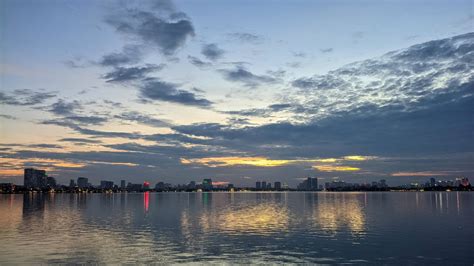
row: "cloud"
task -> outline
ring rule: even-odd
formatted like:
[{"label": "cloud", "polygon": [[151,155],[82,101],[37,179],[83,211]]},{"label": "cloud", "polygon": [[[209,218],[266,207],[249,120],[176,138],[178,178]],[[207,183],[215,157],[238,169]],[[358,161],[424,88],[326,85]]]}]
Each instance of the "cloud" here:
[{"label": "cloud", "polygon": [[95,116],[81,116],[73,115],[75,116],[70,116],[64,117],[65,120],[69,120],[72,121],[80,123],[78,124],[91,125],[100,125],[108,121],[109,120],[105,117]]},{"label": "cloud", "polygon": [[140,88],[140,96],[145,100],[156,100],[194,106],[205,107],[212,105],[212,102],[206,99],[198,97],[197,95],[191,92],[185,90],[179,89],[177,84],[170,83],[162,81],[158,79],[149,79],[143,83]]},{"label": "cloud", "polygon": [[333,75],[325,75],[323,76],[315,76],[311,78],[300,78],[295,80],[290,84],[293,86],[298,88],[307,89],[309,88],[325,90],[326,89],[333,89],[341,87],[350,83],[346,81],[345,80]]},{"label": "cloud", "polygon": [[27,146],[33,148],[38,148],[53,149],[57,149],[64,148],[60,145],[54,144],[32,144]]},{"label": "cloud", "polygon": [[285,101],[301,106],[297,116],[308,121],[319,119],[342,112],[352,111],[360,111],[369,108],[375,110],[379,107],[398,109],[411,109],[420,107],[419,102],[430,97],[459,90],[471,82],[470,78],[474,74],[472,62],[474,58],[472,51],[474,50],[474,33],[443,39],[420,44],[396,51],[390,52],[378,57],[352,63],[331,71],[326,74],[297,78],[290,83],[294,90],[288,92]]},{"label": "cloud", "polygon": [[361,169],[357,167],[345,166],[324,165],[315,165],[317,166],[313,166],[313,168],[321,172],[341,172],[356,171],[360,171]]},{"label": "cloud", "polygon": [[96,139],[82,138],[63,138],[58,140],[58,141],[63,142],[69,142],[79,144],[99,144],[103,142],[101,141]]},{"label": "cloud", "polygon": [[273,104],[267,107],[275,111],[279,111],[287,109],[291,107],[291,104]]},{"label": "cloud", "polygon": [[321,49],[319,50],[323,53],[329,53],[333,52],[333,48],[323,48],[325,49]]},{"label": "cloud", "polygon": [[136,122],[150,126],[155,127],[161,128],[162,127],[169,127],[171,124],[167,121],[154,118],[148,115],[145,115],[138,112],[135,112],[131,111],[133,112],[128,112],[122,113],[119,115],[113,116],[117,119],[128,121]]},{"label": "cloud", "polygon": [[252,73],[241,66],[237,66],[236,68],[232,69],[221,69],[220,71],[223,75],[226,80],[233,82],[237,82],[242,83],[249,87],[255,87],[263,83],[274,83],[278,80],[276,78],[266,75],[257,75]]},{"label": "cloud", "polygon": [[4,92],[0,92],[0,103],[7,105],[30,106],[42,104],[48,100],[52,98],[56,97],[57,92],[46,92],[41,90],[37,91],[25,89],[18,89],[8,94]]},{"label": "cloud", "polygon": [[189,62],[197,67],[202,68],[204,68],[212,66],[212,63],[203,61],[197,57],[189,56],[187,57]]},{"label": "cloud", "polygon": [[[466,94],[474,81],[459,92],[441,95],[419,102],[419,108],[410,111],[390,108],[391,107],[373,109],[368,107],[363,110],[342,113],[306,124],[293,124],[285,122],[240,128],[233,128],[229,126],[218,124],[201,124],[177,126],[173,127],[176,132],[184,134],[208,138],[208,144],[220,146],[232,150],[254,153],[276,157],[301,157],[318,156],[323,157],[334,156],[338,157],[347,154],[365,154],[395,156],[404,156],[412,154],[446,154],[458,152],[474,152],[474,144],[470,134],[474,129],[474,122],[471,116],[474,104],[474,96]],[[360,157],[346,157],[347,160],[356,161]]]},{"label": "cloud", "polygon": [[294,57],[298,57],[303,58],[307,57],[307,54],[303,52],[294,52],[292,53]]},{"label": "cloud", "polygon": [[8,119],[12,120],[16,120],[17,118],[13,116],[10,115],[0,114],[0,118]]},{"label": "cloud", "polygon": [[134,7],[135,8],[122,8],[119,12],[108,17],[105,21],[115,28],[117,32],[121,33],[129,37],[135,38],[143,44],[158,48],[163,54],[169,56],[175,53],[177,49],[184,45],[188,38],[194,36],[194,27],[188,17],[183,12],[175,12],[175,8],[168,4],[162,4],[163,0],[155,3],[152,7],[147,9]]},{"label": "cloud", "polygon": [[105,66],[110,66],[117,67],[122,65],[126,65],[135,64],[141,61],[143,54],[141,47],[134,45],[128,45],[123,48],[121,52],[116,52],[108,54],[103,56],[99,62],[100,65]]},{"label": "cloud", "polygon": [[217,46],[218,45],[213,43],[211,44],[207,44],[202,47],[201,53],[208,59],[214,61],[221,58],[224,55],[225,51]]},{"label": "cloud", "polygon": [[71,102],[67,102],[60,98],[57,102],[51,105],[49,111],[53,113],[54,114],[62,116],[71,115],[78,109],[82,108],[81,104],[77,101],[75,100]]},{"label": "cloud", "polygon": [[243,32],[234,32],[236,33],[231,33],[227,35],[232,39],[237,40],[241,42],[247,43],[258,44],[262,42],[264,38],[262,38],[264,37],[259,35]]},{"label": "cloud", "polygon": [[152,64],[148,64],[142,67],[116,67],[110,72],[104,75],[103,78],[108,82],[126,82],[143,79],[145,78],[147,74],[155,72],[161,70],[166,66],[163,64],[158,65]]},{"label": "cloud", "polygon": [[292,106],[291,104],[272,104],[274,105],[270,105],[266,108],[259,108],[247,109],[235,111],[228,111],[222,112],[233,115],[247,116],[264,117],[268,117],[274,114],[275,113],[287,110],[293,107]]}]

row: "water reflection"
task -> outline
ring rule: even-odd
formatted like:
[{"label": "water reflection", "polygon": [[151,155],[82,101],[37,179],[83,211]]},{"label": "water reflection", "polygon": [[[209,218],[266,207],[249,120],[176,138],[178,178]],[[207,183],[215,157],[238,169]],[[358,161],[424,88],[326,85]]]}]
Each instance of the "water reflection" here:
[{"label": "water reflection", "polygon": [[[472,243],[474,211],[474,193],[425,193],[172,193],[86,194],[48,194],[0,195],[0,261],[7,264],[38,263],[177,263],[198,262],[261,263],[265,262],[310,263],[354,263],[363,259],[381,264],[397,262],[404,263],[414,261],[423,264],[448,264],[453,261],[468,264],[474,261],[472,253]],[[445,252],[433,254],[432,250],[442,250]]]},{"label": "water reflection", "polygon": [[205,231],[210,229],[214,230],[218,230],[223,233],[232,234],[256,234],[265,235],[275,233],[282,233],[288,229],[289,219],[289,213],[286,207],[273,202],[264,202],[250,205],[234,206],[217,211],[211,211],[203,212],[200,217],[200,224]]},{"label": "water reflection", "polygon": [[149,192],[145,192],[144,194],[143,192],[144,200],[144,207],[145,213],[147,213],[149,208]]},{"label": "water reflection", "polygon": [[366,229],[366,219],[362,204],[365,200],[365,194],[346,194],[342,197],[340,197],[336,194],[332,193],[323,193],[319,195],[317,204],[314,205],[314,211],[312,219],[315,225],[325,231],[333,234],[338,232],[347,230],[352,233],[361,235],[365,233]]}]

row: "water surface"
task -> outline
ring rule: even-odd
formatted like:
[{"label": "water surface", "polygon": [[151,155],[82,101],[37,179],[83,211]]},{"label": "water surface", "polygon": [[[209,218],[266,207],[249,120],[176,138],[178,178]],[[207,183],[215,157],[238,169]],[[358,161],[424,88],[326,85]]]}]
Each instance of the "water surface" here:
[{"label": "water surface", "polygon": [[342,263],[411,264],[457,264],[472,265],[474,261],[474,193],[462,192],[304,193],[152,193],[94,194],[48,194],[0,195],[0,263],[154,263],[165,262],[184,263],[191,262],[270,263],[274,262],[293,263]]}]

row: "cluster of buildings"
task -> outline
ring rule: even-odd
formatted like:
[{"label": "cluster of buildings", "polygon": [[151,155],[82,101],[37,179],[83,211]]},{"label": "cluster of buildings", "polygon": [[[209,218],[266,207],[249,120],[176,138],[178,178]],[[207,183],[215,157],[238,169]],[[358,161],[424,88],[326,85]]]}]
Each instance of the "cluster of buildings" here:
[{"label": "cluster of buildings", "polygon": [[37,189],[41,190],[46,189],[55,188],[57,185],[55,178],[52,177],[47,175],[45,170],[39,170],[32,168],[27,168],[25,169],[24,170],[24,187],[27,189]]},{"label": "cluster of buildings", "polygon": [[119,184],[115,184],[113,181],[103,180],[96,186],[92,185],[87,177],[78,177],[77,180],[71,179],[68,186],[58,185],[55,178],[47,175],[45,170],[40,170],[32,168],[26,168],[24,171],[24,186],[17,186],[11,183],[0,183],[0,193],[12,193],[26,191],[52,191],[50,190],[69,192],[116,192],[125,191],[130,192],[153,191],[161,192],[174,191],[232,191],[236,190],[257,191],[366,191],[403,191],[407,190],[424,191],[473,190],[468,178],[457,178],[454,180],[438,180],[431,178],[425,183],[412,183],[400,186],[389,187],[385,179],[369,183],[350,183],[340,180],[334,180],[323,185],[318,185],[318,178],[314,177],[308,177],[299,184],[296,189],[289,188],[287,184],[277,181],[273,183],[266,181],[257,181],[254,187],[237,188],[232,184],[225,182],[217,182],[213,183],[212,179],[207,178],[199,183],[192,181],[187,184],[172,185],[171,183],[158,182],[153,188],[149,182],[139,183],[132,183],[121,180]]},{"label": "cluster of buildings", "polygon": [[406,189],[414,189],[432,191],[437,190],[435,191],[442,190],[440,191],[447,190],[454,190],[461,189],[470,188],[471,186],[469,179],[464,177],[460,177],[462,178],[457,178],[453,180],[436,180],[435,178],[431,178],[423,184],[417,183],[416,182],[400,186]]},{"label": "cluster of buildings", "polygon": [[389,190],[386,180],[382,179],[382,180],[369,183],[346,183],[345,181],[339,180],[334,180],[331,182],[326,182],[325,185],[325,189],[328,191],[385,191]]},{"label": "cluster of buildings", "polygon": [[288,187],[285,183],[282,187],[282,183],[278,181],[274,182],[273,187],[271,182],[263,181],[257,181],[255,186],[255,190],[258,191],[276,191],[287,190],[288,188]]}]

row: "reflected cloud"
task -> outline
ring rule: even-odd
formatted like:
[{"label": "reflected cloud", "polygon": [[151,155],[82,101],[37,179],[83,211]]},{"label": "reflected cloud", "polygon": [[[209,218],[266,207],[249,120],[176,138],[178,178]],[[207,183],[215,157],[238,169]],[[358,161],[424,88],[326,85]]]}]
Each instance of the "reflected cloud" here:
[{"label": "reflected cloud", "polygon": [[365,234],[366,228],[366,219],[362,204],[355,195],[349,194],[347,198],[335,197],[331,194],[323,194],[318,199],[318,203],[314,212],[312,219],[316,226],[327,232],[334,233],[342,231],[347,228],[352,234]]},{"label": "reflected cloud", "polygon": [[[268,235],[276,233],[280,233],[288,230],[290,220],[289,211],[286,206],[270,202],[261,203],[242,206],[230,207],[224,209],[216,210],[210,209],[205,211],[200,214],[197,220],[197,225],[203,232],[208,233],[212,231],[232,235]],[[193,215],[187,210],[183,210],[181,217],[181,221],[182,231],[186,236],[186,232],[190,233],[193,222],[190,218]]]}]

